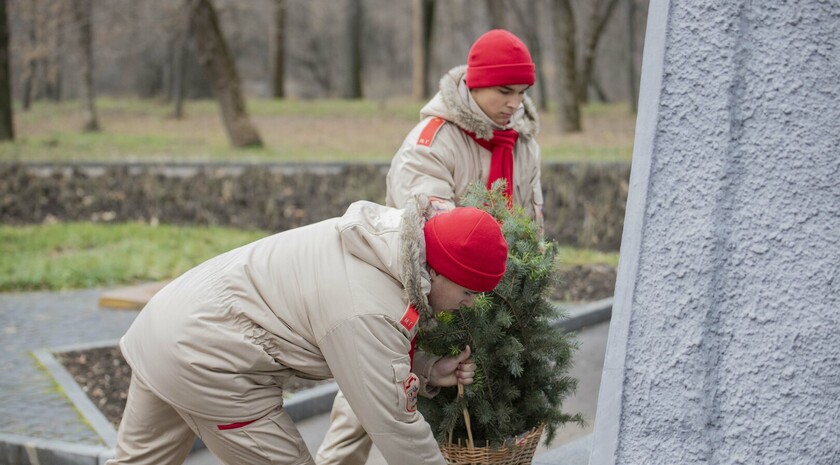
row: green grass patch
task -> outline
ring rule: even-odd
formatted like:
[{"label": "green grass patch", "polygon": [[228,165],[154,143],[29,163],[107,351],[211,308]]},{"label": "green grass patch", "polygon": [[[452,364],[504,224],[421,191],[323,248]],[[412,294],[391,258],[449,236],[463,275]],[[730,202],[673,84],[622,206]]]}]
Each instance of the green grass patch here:
[{"label": "green grass patch", "polygon": [[[15,112],[16,141],[0,143],[0,162],[200,162],[204,161],[281,163],[288,162],[388,162],[406,135],[419,120],[419,111],[425,103],[403,98],[376,100],[302,99],[249,99],[246,107],[264,142],[264,147],[239,149],[231,147],[215,100],[189,100],[184,103],[184,118],[172,118],[172,103],[157,99],[148,99],[101,97],[96,101],[101,131],[96,133],[82,133],[82,107],[79,101],[49,102],[40,100],[25,112],[18,107]],[[545,161],[591,162],[629,161],[632,155],[635,119],[625,104],[593,103],[582,108],[583,131],[569,134],[560,132],[555,111],[541,113],[541,130],[538,140]]]},{"label": "green grass patch", "polygon": [[597,264],[614,266],[618,266],[619,252],[605,252],[589,249],[561,246],[560,251],[558,255],[561,267],[566,267],[592,265]]},{"label": "green grass patch", "polygon": [[[171,279],[204,261],[224,252],[266,236],[265,232],[227,228],[165,225],[154,226],[143,223],[55,223],[51,224],[17,226],[0,225],[0,291],[56,290],[125,285],[141,282]],[[559,257],[561,266],[601,264],[617,266],[619,253],[569,247],[561,247]]]},{"label": "green grass patch", "polygon": [[46,135],[24,138],[13,143],[0,144],[0,160],[21,162],[46,161],[81,161],[90,160],[129,161],[136,158],[151,159],[157,154],[163,155],[195,149],[196,143],[166,135],[152,134],[118,134],[106,132],[87,133],[79,132],[65,132],[61,131]]},{"label": "green grass patch", "polygon": [[30,226],[0,226],[0,291],[51,290],[119,285],[173,278],[196,265],[216,255],[265,236],[264,232],[215,227],[185,227],[165,225],[155,226],[142,223],[101,224],[97,223],[56,223]]},{"label": "green grass patch", "polygon": [[[329,99],[308,100],[290,99],[279,100],[265,99],[250,99],[247,104],[249,114],[263,116],[294,116],[312,118],[347,117],[358,118],[381,117],[393,117],[419,121],[419,112],[424,103],[406,99],[370,100],[351,100]],[[216,103],[211,101],[190,103],[190,108],[201,108],[201,111],[216,112]]]}]

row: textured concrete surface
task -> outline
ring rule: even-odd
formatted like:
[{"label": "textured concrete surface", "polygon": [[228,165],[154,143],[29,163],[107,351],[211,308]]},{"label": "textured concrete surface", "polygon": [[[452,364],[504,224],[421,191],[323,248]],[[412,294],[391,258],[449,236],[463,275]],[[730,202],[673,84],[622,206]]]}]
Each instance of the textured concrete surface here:
[{"label": "textured concrete surface", "polygon": [[652,0],[650,7],[635,148],[610,336],[603,377],[590,464],[840,464],[840,347],[837,336],[840,326],[840,128],[840,3],[835,1],[765,2],[711,0],[683,1]]}]

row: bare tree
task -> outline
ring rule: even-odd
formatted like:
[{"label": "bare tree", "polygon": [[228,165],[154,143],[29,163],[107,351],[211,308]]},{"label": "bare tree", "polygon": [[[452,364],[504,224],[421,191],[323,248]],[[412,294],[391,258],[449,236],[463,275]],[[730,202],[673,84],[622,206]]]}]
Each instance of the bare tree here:
[{"label": "bare tree", "polygon": [[274,20],[274,54],[273,63],[274,67],[273,78],[273,97],[280,99],[285,98],[285,90],[284,81],[285,77],[286,17],[286,0],[274,0],[275,11]]},{"label": "bare tree", "polygon": [[362,98],[363,94],[362,89],[362,47],[363,9],[362,0],[349,0],[348,9],[346,13],[347,23],[347,38],[345,43],[347,48],[345,55],[347,61],[345,73],[344,98],[353,99]]},{"label": "bare tree", "polygon": [[493,29],[509,29],[508,18],[506,10],[505,0],[485,0],[490,20],[490,27]]},{"label": "bare tree", "polygon": [[186,56],[188,51],[187,34],[188,27],[185,27],[174,36],[172,40],[172,70],[171,83],[173,110],[172,116],[177,119],[183,118],[183,111],[186,71]]},{"label": "bare tree", "polygon": [[520,27],[524,32],[524,40],[530,51],[536,70],[536,81],[537,97],[539,109],[544,111],[548,109],[547,81],[545,77],[543,62],[542,48],[540,42],[540,38],[538,20],[540,16],[539,11],[539,0],[528,0],[525,2],[513,2],[511,6],[512,10],[516,17]]},{"label": "bare tree", "polygon": [[434,21],[435,0],[413,0],[413,46],[412,93],[416,100],[429,99],[431,92],[428,75],[430,68],[431,40]]},{"label": "bare tree", "polygon": [[14,128],[13,121],[11,88],[9,68],[9,31],[7,13],[7,0],[0,0],[0,140],[14,140]]},{"label": "bare tree", "polygon": [[74,17],[78,26],[78,38],[81,55],[81,97],[83,108],[83,131],[88,132],[95,132],[100,130],[95,104],[95,99],[93,73],[93,57],[92,34],[92,12],[90,0],[74,0],[73,5]]},{"label": "bare tree", "polygon": [[190,0],[190,28],[193,35],[198,53],[198,59],[207,71],[213,83],[214,92],[220,105],[222,119],[232,145],[236,147],[255,146],[262,146],[262,142],[256,128],[251,122],[246,110],[244,98],[241,92],[239,77],[220,28],[215,10],[209,0]]},{"label": "bare tree", "polygon": [[32,0],[25,2],[24,19],[27,24],[27,46],[24,52],[24,63],[22,76],[21,107],[23,111],[28,111],[31,105],[37,70],[37,64],[40,52],[39,51],[37,23],[39,4],[39,0]]},{"label": "bare tree", "polygon": [[582,130],[579,103],[577,97],[575,43],[575,23],[570,0],[552,0],[552,17],[554,25],[554,37],[556,52],[556,63],[558,67],[558,114],[560,127],[563,132],[577,132]]},{"label": "bare tree", "polygon": [[578,78],[578,101],[582,104],[588,102],[588,90],[589,86],[594,85],[593,74],[597,46],[603,34],[605,28],[615,9],[618,4],[618,0],[595,0],[589,17],[587,33],[584,42],[582,50],[581,69]]},{"label": "bare tree", "polygon": [[60,101],[62,98],[63,51],[65,28],[65,2],[56,2],[50,4],[50,14],[51,22],[49,28],[53,33],[51,37],[48,54],[44,61],[45,63],[46,75],[45,84],[47,97],[55,101]]}]

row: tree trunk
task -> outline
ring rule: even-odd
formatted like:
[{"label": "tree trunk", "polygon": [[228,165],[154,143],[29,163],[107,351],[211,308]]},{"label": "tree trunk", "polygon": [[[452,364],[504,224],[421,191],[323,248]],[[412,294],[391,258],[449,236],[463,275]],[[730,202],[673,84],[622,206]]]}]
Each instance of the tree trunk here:
[{"label": "tree trunk", "polygon": [[63,49],[65,29],[65,13],[64,2],[59,2],[52,5],[52,12],[54,13],[55,27],[55,33],[50,52],[50,56],[48,60],[48,81],[50,90],[48,93],[49,98],[55,101],[61,101],[63,88],[62,82],[63,68]]},{"label": "tree trunk", "polygon": [[629,92],[631,112],[636,115],[638,108],[638,101],[635,59],[636,54],[635,29],[636,4],[635,0],[627,0],[627,28],[628,38],[627,42],[628,48],[627,60]]},{"label": "tree trunk", "polygon": [[10,140],[14,140],[14,131],[11,88],[9,68],[9,30],[7,14],[7,4],[8,0],[0,0],[0,141]]},{"label": "tree trunk", "polygon": [[363,97],[361,78],[362,70],[362,25],[363,11],[362,0],[349,0],[347,15],[347,27],[346,50],[345,55],[347,60],[345,73],[344,98],[351,99],[359,99]]},{"label": "tree trunk", "polygon": [[560,127],[563,132],[581,132],[581,124],[579,104],[577,100],[575,44],[575,27],[573,13],[571,7],[570,0],[554,0],[552,4],[552,12],[556,49],[556,61],[558,68],[558,115]]},{"label": "tree trunk", "polygon": [[434,20],[435,0],[413,0],[413,46],[412,95],[417,100],[425,100],[431,96],[431,88],[428,77],[430,66],[431,39]]},{"label": "tree trunk", "polygon": [[524,39],[532,57],[536,70],[536,80],[537,100],[539,109],[545,111],[548,107],[547,84],[543,64],[542,51],[539,34],[539,13],[538,9],[539,0],[528,0],[524,7],[527,8],[527,14],[519,2],[515,2],[510,6],[517,18],[519,25],[524,32]]},{"label": "tree trunk", "polygon": [[490,22],[491,29],[509,29],[509,25],[507,19],[508,12],[506,10],[504,0],[484,0],[487,6]]},{"label": "tree trunk", "polygon": [[220,105],[222,119],[232,145],[236,147],[255,146],[263,146],[260,136],[248,117],[243,96],[240,89],[240,81],[235,66],[220,28],[215,10],[209,0],[190,0],[190,28],[194,37],[199,61],[210,75],[215,95]]},{"label": "tree trunk", "polygon": [[187,39],[186,34],[180,33],[176,35],[173,46],[172,79],[172,85],[173,117],[177,119],[183,119],[184,86],[186,70]]},{"label": "tree trunk", "polygon": [[100,130],[95,105],[95,99],[93,73],[92,24],[91,26],[92,13],[90,0],[74,0],[74,13],[76,22],[78,26],[78,37],[81,54],[81,90],[80,95],[83,107],[83,132],[95,132]]},{"label": "tree trunk", "polygon": [[285,47],[286,25],[286,0],[274,0],[275,7],[274,28],[274,55],[273,64],[274,68],[273,81],[273,97],[279,99],[285,98],[285,88],[284,84],[285,70]]},{"label": "tree trunk", "polygon": [[609,103],[609,98],[600,81],[600,74],[597,72],[593,72],[592,79],[591,77],[590,85],[593,90],[598,101],[604,103]]},{"label": "tree trunk", "polygon": [[592,7],[592,11],[589,20],[589,25],[583,51],[581,70],[578,81],[578,100],[581,104],[588,102],[588,88],[592,83],[592,79],[597,47],[607,24],[613,13],[618,3],[618,0],[597,0]]},{"label": "tree trunk", "polygon": [[37,71],[38,39],[37,32],[38,0],[31,0],[25,3],[28,22],[27,35],[28,41],[27,46],[24,50],[24,68],[21,78],[22,82],[21,103],[21,107],[23,111],[28,111],[31,106],[35,79]]}]

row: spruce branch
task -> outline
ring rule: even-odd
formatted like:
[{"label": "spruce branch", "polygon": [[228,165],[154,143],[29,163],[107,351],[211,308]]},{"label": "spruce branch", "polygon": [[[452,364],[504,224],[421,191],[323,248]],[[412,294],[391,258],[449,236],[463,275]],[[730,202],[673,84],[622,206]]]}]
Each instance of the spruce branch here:
[{"label": "spruce branch", "polygon": [[551,327],[550,318],[562,316],[546,298],[559,281],[557,270],[557,247],[555,243],[543,240],[536,225],[519,205],[509,209],[500,181],[489,191],[479,184],[472,185],[463,199],[463,205],[470,205],[488,211],[501,225],[509,250],[506,274],[494,292],[480,295],[472,309],[461,309],[455,314],[440,318],[437,326],[421,333],[418,344],[425,352],[447,355],[461,350],[465,344],[470,344],[477,367],[475,382],[464,389],[464,397],[458,398],[453,389],[444,389],[432,400],[421,399],[420,409],[439,437],[466,437],[461,414],[463,406],[467,406],[473,418],[472,429],[474,439],[500,445],[540,423],[545,423],[549,438],[553,438],[557,427],[570,422],[583,422],[579,414],[572,415],[562,411],[562,403],[577,387],[576,381],[567,375],[577,344],[570,335]]}]

